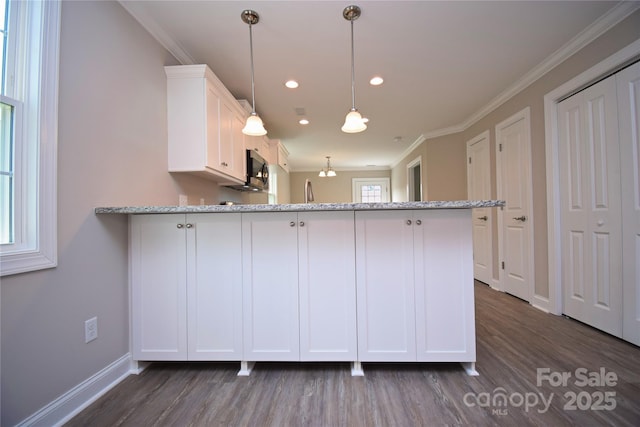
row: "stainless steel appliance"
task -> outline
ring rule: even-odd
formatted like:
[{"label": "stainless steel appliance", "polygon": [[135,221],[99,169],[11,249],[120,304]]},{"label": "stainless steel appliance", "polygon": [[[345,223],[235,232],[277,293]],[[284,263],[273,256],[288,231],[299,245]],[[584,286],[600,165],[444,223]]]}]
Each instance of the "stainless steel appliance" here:
[{"label": "stainless steel appliance", "polygon": [[269,180],[269,170],[267,161],[263,158],[254,150],[246,150],[246,180],[244,184],[240,185],[234,185],[228,187],[241,191],[264,191],[268,190]]}]

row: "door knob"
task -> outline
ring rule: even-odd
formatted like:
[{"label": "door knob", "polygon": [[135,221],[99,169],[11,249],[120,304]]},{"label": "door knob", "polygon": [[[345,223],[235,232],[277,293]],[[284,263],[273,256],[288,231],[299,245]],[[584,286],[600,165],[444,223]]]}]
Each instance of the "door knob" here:
[{"label": "door knob", "polygon": [[302,227],[306,224],[302,221],[300,221],[299,225]]},{"label": "door knob", "polygon": [[525,222],[527,218],[524,215],[519,217],[514,217],[513,219],[517,221]]},{"label": "door knob", "polygon": [[188,229],[189,229],[193,227],[193,224],[189,223],[188,223],[184,226]]},{"label": "door knob", "polygon": [[484,215],[486,216],[478,217],[479,220],[487,221],[488,220],[488,216]]},{"label": "door knob", "polygon": [[295,222],[293,221],[291,221],[290,224],[291,227],[294,227],[295,226]]},{"label": "door knob", "polygon": [[416,224],[419,225],[421,225],[422,221],[421,223],[421,220],[416,220]]},{"label": "door knob", "polygon": [[184,224],[177,224],[177,228],[180,229],[182,229],[184,226]]},{"label": "door knob", "polygon": [[407,220],[406,223],[407,225],[411,225],[412,223],[412,221],[411,220]]}]

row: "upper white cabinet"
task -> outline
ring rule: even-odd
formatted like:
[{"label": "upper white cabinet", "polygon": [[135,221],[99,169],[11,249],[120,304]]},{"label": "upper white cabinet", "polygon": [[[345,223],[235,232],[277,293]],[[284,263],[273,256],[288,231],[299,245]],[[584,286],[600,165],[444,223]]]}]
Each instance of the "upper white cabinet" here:
[{"label": "upper white cabinet", "polygon": [[170,172],[190,172],[224,184],[237,184],[244,183],[246,176],[244,135],[241,131],[247,114],[209,68],[205,65],[165,66],[167,78],[168,130],[168,164]]},{"label": "upper white cabinet", "polygon": [[473,291],[472,251],[470,210],[416,210],[412,211],[370,211],[356,212],[356,239],[358,318],[358,355],[360,361],[446,361],[475,362],[475,325]]},{"label": "upper white cabinet", "polygon": [[202,214],[140,215],[131,217],[130,245],[131,249],[132,351],[134,360],[241,360],[242,356],[241,225],[241,213],[225,213],[213,215]]},{"label": "upper white cabinet", "polygon": [[245,136],[246,148],[250,150],[254,150],[270,164],[273,163],[270,146],[269,140],[267,136]]},{"label": "upper white cabinet", "polygon": [[278,140],[276,153],[278,157],[277,162],[278,160],[278,165],[287,172],[289,172],[289,153],[284,145],[282,145]]}]

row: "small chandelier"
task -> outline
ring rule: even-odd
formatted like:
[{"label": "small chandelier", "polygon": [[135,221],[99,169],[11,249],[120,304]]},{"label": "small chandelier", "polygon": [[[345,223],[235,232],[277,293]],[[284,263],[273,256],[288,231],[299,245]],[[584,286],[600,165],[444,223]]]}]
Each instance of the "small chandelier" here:
[{"label": "small chandelier", "polygon": [[327,160],[327,165],[326,169],[322,169],[319,173],[319,177],[334,177],[336,176],[336,172],[331,168],[330,161],[330,156],[326,156]]},{"label": "small chandelier", "polygon": [[345,122],[341,129],[344,133],[357,133],[365,130],[367,126],[363,120],[362,116],[356,108],[355,103],[355,83],[354,60],[354,40],[353,21],[359,18],[361,14],[361,10],[358,6],[350,5],[343,10],[343,17],[351,23],[351,84],[352,106],[345,119]]},{"label": "small chandelier", "polygon": [[251,66],[251,82],[252,104],[252,111],[249,117],[247,118],[245,126],[242,130],[242,133],[251,136],[261,136],[267,134],[262,121],[256,112],[255,105],[255,95],[254,72],[253,52],[252,33],[252,25],[259,23],[259,17],[258,13],[252,10],[244,10],[241,14],[241,20],[249,25],[250,52]]}]

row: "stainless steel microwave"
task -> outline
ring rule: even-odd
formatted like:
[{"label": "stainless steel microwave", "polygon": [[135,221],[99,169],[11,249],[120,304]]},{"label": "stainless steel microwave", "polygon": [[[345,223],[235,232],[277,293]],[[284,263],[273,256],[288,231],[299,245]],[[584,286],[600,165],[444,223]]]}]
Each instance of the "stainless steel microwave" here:
[{"label": "stainless steel microwave", "polygon": [[246,150],[246,182],[242,185],[235,185],[229,187],[242,191],[264,191],[268,190],[269,176],[269,170],[267,161],[263,158],[254,150]]}]

